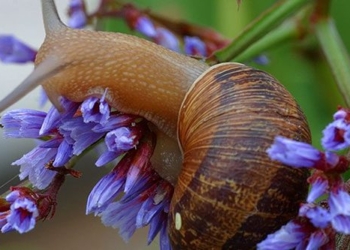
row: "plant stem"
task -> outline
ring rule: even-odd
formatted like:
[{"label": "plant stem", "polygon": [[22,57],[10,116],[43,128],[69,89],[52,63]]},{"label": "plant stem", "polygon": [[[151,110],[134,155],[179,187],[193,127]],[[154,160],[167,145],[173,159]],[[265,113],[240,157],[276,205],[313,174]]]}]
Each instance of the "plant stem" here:
[{"label": "plant stem", "polygon": [[299,27],[297,21],[291,20],[282,25],[264,37],[262,38],[233,59],[237,62],[243,63],[248,61],[262,53],[287,41],[299,38],[303,36],[304,30]]},{"label": "plant stem", "polygon": [[344,45],[331,18],[323,18],[318,20],[314,27],[315,29],[316,37],[318,38],[319,42],[334,76],[337,84],[342,95],[348,107],[350,106],[350,60],[348,54]]},{"label": "plant stem", "polygon": [[220,62],[231,61],[255,42],[272,30],[275,27],[285,20],[288,16],[292,14],[308,3],[312,2],[312,0],[283,0],[278,2],[259,16],[242,31],[228,46],[221,50],[215,53],[212,57],[208,59],[209,62],[213,61]]}]

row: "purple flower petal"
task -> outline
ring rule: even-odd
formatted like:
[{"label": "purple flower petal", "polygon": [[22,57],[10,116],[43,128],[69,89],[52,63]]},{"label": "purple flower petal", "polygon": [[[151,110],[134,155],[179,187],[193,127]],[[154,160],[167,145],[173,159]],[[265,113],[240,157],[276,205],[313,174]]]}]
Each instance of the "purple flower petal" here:
[{"label": "purple flower petal", "polygon": [[155,204],[154,198],[155,197],[151,196],[145,201],[144,201],[136,217],[136,227],[139,228],[143,227],[148,225],[156,215],[163,211],[164,204],[162,203]]},{"label": "purple flower petal", "polygon": [[155,38],[155,42],[160,45],[171,50],[178,52],[180,51],[179,42],[176,36],[168,30],[160,27],[159,26],[156,30],[157,34]]},{"label": "purple flower petal", "polygon": [[81,0],[70,0],[69,5],[69,15],[70,17],[68,22],[68,26],[72,28],[82,28],[86,26],[87,22],[87,16],[85,10],[84,2]]},{"label": "purple flower petal", "polygon": [[299,211],[299,216],[303,216],[309,218],[310,221],[315,227],[320,228],[326,228],[329,224],[332,218],[328,210],[318,206],[307,204],[303,204],[305,205],[302,205]]},{"label": "purple flower petal", "polygon": [[127,173],[134,156],[134,152],[130,153],[127,153],[119,162],[112,171],[101,179],[95,186],[89,195],[86,212],[87,214],[93,212],[97,214],[103,211],[116,197],[122,190],[121,188],[124,186],[126,178],[126,173]]},{"label": "purple flower petal", "polygon": [[10,35],[1,35],[0,38],[0,60],[5,63],[19,63],[34,62],[36,55],[37,51],[34,50],[19,40],[14,37]]},{"label": "purple flower petal", "polygon": [[330,210],[333,216],[335,216],[339,214],[348,215],[350,215],[350,196],[346,191],[342,190],[338,190],[334,192],[330,192],[329,199],[329,204]]},{"label": "purple flower petal", "polygon": [[320,160],[322,156],[321,152],[316,149],[307,143],[299,142],[289,139],[283,137],[277,136],[274,141],[273,145],[267,150],[268,156],[272,159],[293,167],[312,167]]},{"label": "purple flower petal", "polygon": [[40,135],[44,135],[51,131],[51,130],[56,129],[66,120],[72,118],[73,116],[76,112],[80,104],[78,103],[72,102],[67,99],[63,98],[60,99],[62,107],[63,107],[65,112],[61,113],[54,107],[52,107],[47,114],[40,130]]},{"label": "purple flower petal", "polygon": [[160,250],[169,250],[173,249],[171,247],[169,236],[167,230],[167,224],[166,219],[163,223],[160,233],[160,241],[159,246],[160,244]]},{"label": "purple flower petal", "polygon": [[333,228],[338,232],[344,234],[350,234],[350,216],[338,215],[333,218],[332,223]]},{"label": "purple flower petal", "polygon": [[149,18],[145,16],[141,16],[141,17],[137,19],[135,26],[135,29],[142,34],[150,38],[152,38],[156,37],[157,33],[155,28],[152,22]]},{"label": "purple flower petal", "polygon": [[150,159],[153,153],[153,148],[147,143],[142,143],[138,149],[127,174],[127,177],[125,185],[124,192],[127,193],[136,185],[139,185],[138,181],[146,176],[150,176],[150,171],[151,167],[149,159]]},{"label": "purple flower petal", "polygon": [[37,208],[34,202],[25,198],[18,198],[11,206],[10,210],[11,210],[10,214],[7,217],[7,222],[10,227],[16,230],[20,233],[24,233],[29,231],[34,228],[36,221],[36,217],[38,217],[39,213]]},{"label": "purple flower petal", "polygon": [[306,250],[313,250],[318,249],[329,241],[328,237],[324,232],[320,231],[315,231],[317,232],[312,233],[309,239],[309,242],[307,246]]},{"label": "purple flower petal", "polygon": [[57,149],[53,148],[47,148],[49,149],[44,148],[36,147],[28,153],[18,160],[12,163],[12,165],[21,165],[20,172],[21,172],[19,176],[21,180],[27,177],[32,184],[39,189],[44,189],[50,184],[56,173],[56,172],[46,169],[45,166],[48,163],[53,160],[57,153]]},{"label": "purple flower petal", "polygon": [[339,160],[340,159],[338,155],[332,152],[326,151],[325,154],[326,160],[328,164],[334,167],[335,166],[338,164]]},{"label": "purple flower petal", "polygon": [[125,181],[125,177],[113,171],[102,178],[95,186],[89,195],[87,204],[86,213],[87,214],[94,212],[96,215],[104,211],[107,206],[117,197],[122,190]]},{"label": "purple flower petal", "polygon": [[72,14],[71,14],[68,22],[68,26],[72,28],[79,29],[85,27],[87,23],[87,18],[86,14],[84,10],[79,10],[72,12]]},{"label": "purple flower petal", "polygon": [[41,148],[58,148],[62,142],[63,140],[63,138],[57,137],[50,140],[46,141],[40,141],[39,146]]},{"label": "purple flower petal", "polygon": [[326,150],[335,150],[335,151],[344,149],[350,146],[349,141],[350,140],[345,140],[344,135],[346,134],[344,133],[349,133],[350,127],[350,125],[346,124],[343,120],[339,119],[331,123],[323,130],[322,145]]},{"label": "purple flower petal", "polygon": [[296,247],[297,245],[305,239],[306,235],[302,230],[302,226],[298,224],[291,221],[276,232],[272,234],[268,235],[268,237],[263,241],[257,245],[257,249],[260,250],[266,250],[287,249],[292,249]]},{"label": "purple flower petal", "polygon": [[322,178],[317,178],[316,180],[312,182],[311,190],[310,190],[308,195],[307,200],[308,203],[312,203],[321,196],[326,193],[327,190],[329,186],[327,180]]},{"label": "purple flower petal", "polygon": [[20,197],[20,192],[16,190],[15,190],[11,192],[6,196],[6,201],[10,203],[12,203]]},{"label": "purple flower petal", "polygon": [[253,61],[256,63],[261,65],[265,65],[269,64],[269,58],[265,55],[260,55],[255,57],[254,56]]},{"label": "purple flower petal", "polygon": [[333,119],[336,120],[343,120],[347,117],[348,113],[343,109],[339,109],[333,116]]},{"label": "purple flower petal", "polygon": [[98,159],[95,163],[96,166],[99,167],[100,167],[107,164],[108,163],[114,160],[118,157],[122,155],[125,152],[117,152],[111,151],[107,151],[103,153],[102,153]]},{"label": "purple flower petal", "polygon": [[105,138],[105,142],[109,151],[113,151],[118,152],[123,151],[127,151],[135,147],[141,134],[142,133],[138,133],[138,130],[133,129],[126,127],[121,127],[107,133],[107,134]]},{"label": "purple flower petal", "polygon": [[329,196],[328,205],[329,203],[330,212],[332,216],[332,225],[334,229],[341,233],[348,234],[350,233],[350,196],[346,191],[342,190],[338,190],[335,192],[331,192]]},{"label": "purple flower petal", "polygon": [[63,140],[61,144],[59,146],[57,150],[57,153],[53,163],[53,166],[56,167],[64,166],[71,158],[73,154],[73,146],[70,144],[66,142],[68,141]]},{"label": "purple flower petal", "polygon": [[136,121],[136,117],[132,115],[111,115],[104,125],[98,124],[93,127],[92,130],[93,131],[97,133],[103,133],[108,132],[115,129],[120,127],[129,126]]},{"label": "purple flower petal", "polygon": [[73,155],[77,155],[81,154],[84,150],[96,142],[105,135],[102,133],[96,133],[91,129],[96,125],[93,123],[84,123],[83,118],[81,117],[75,117],[65,121],[60,127],[59,130],[62,135],[64,135],[64,138],[71,143],[74,141],[73,150]]},{"label": "purple flower petal", "polygon": [[132,202],[124,203],[117,202],[111,203],[101,215],[101,219],[103,224],[107,226],[110,226],[114,228],[119,228],[119,233],[123,239],[126,243],[132,236],[136,229],[136,216],[142,204],[139,200],[133,200]]},{"label": "purple flower petal", "polygon": [[107,89],[101,98],[93,97],[91,97],[85,100],[84,101],[81,106],[81,110],[83,118],[85,123],[92,122],[99,123],[103,125],[107,122],[110,116],[110,108],[108,104],[105,100],[105,97],[107,93]]},{"label": "purple flower petal", "polygon": [[39,131],[46,116],[45,112],[38,111],[27,109],[19,109],[15,110],[5,113],[2,117],[1,122],[4,127],[4,134],[6,137],[19,138],[40,138]]},{"label": "purple flower petal", "polygon": [[148,235],[147,240],[148,245],[153,241],[156,236],[160,231],[164,225],[167,219],[167,214],[163,212],[159,212],[161,213],[157,213],[153,219],[151,221],[149,225],[149,231]]},{"label": "purple flower petal", "polygon": [[190,37],[186,36],[184,39],[184,50],[187,55],[200,56],[204,57],[207,56],[206,47],[205,43],[199,38],[197,37]]}]

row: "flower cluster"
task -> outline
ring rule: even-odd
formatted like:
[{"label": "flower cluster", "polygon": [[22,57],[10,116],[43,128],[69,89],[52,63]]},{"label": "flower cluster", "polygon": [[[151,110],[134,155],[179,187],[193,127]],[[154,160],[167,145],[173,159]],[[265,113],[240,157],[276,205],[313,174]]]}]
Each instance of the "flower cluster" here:
[{"label": "flower cluster", "polygon": [[82,28],[88,24],[88,19],[96,17],[97,18],[101,18],[105,17],[112,18],[123,18],[130,28],[137,31],[150,40],[171,50],[193,56],[206,57],[215,51],[222,48],[229,43],[229,40],[222,37],[216,32],[210,29],[187,24],[177,24],[171,20],[163,19],[159,17],[151,16],[145,11],[138,9],[131,4],[114,5],[106,3],[105,4],[101,4],[98,10],[92,13],[87,13],[84,2],[83,0],[71,0],[69,6],[69,26],[73,28]]},{"label": "flower cluster", "polygon": [[262,242],[258,244],[258,249],[289,249],[293,248],[300,249],[335,249],[335,233],[350,234],[350,198],[349,191],[344,182],[342,176],[349,168],[349,161],[346,157],[337,155],[334,151],[346,149],[350,147],[350,139],[349,135],[350,127],[350,110],[340,108],[334,115],[334,121],[327,126],[323,132],[322,145],[326,152],[322,152],[310,145],[302,142],[298,142],[282,137],[276,137],[274,143],[267,151],[271,159],[275,160],[295,168],[305,167],[313,169],[312,175],[308,179],[310,186],[310,190],[306,202],[301,204],[298,217],[294,219],[275,233],[270,235]]},{"label": "flower cluster", "polygon": [[[170,245],[166,232],[168,211],[173,188],[168,182],[164,180],[153,170],[150,161],[155,145],[155,135],[148,129],[147,122],[138,116],[123,114],[111,109],[105,99],[107,92],[100,98],[94,97],[88,98],[81,103],[72,102],[64,98],[61,99],[61,105],[65,111],[61,113],[53,106],[47,113],[40,111],[26,109],[14,110],[4,114],[1,121],[6,137],[15,138],[32,138],[38,141],[37,146],[12,164],[20,166],[20,180],[27,178],[36,190],[23,192],[27,195],[20,199],[17,191],[16,200],[14,194],[6,198],[8,203],[13,204],[2,215],[2,230],[5,232],[13,228],[21,232],[27,232],[33,228],[36,220],[47,217],[50,212],[55,209],[55,198],[63,180],[59,181],[58,177],[62,178],[67,174],[77,175],[70,168],[70,161],[100,142],[105,144],[105,150],[101,152],[96,162],[96,166],[100,167],[114,160],[119,160],[113,170],[99,181],[89,195],[86,212],[100,216],[105,225],[120,229],[120,233],[125,240],[129,239],[136,229],[149,225],[148,243],[152,242],[156,235],[160,232],[160,244],[163,249],[169,249]],[[14,219],[29,218],[22,222],[29,225],[20,225]],[[19,209],[29,216],[19,215]]]},{"label": "flower cluster", "polygon": [[[210,39],[206,39],[199,34],[194,35],[192,34],[185,35],[181,34],[177,34],[177,35],[167,28],[166,26],[156,25],[151,18],[145,14],[134,9],[129,6],[127,7],[132,9],[131,10],[127,10],[125,15],[125,20],[128,24],[130,28],[135,30],[139,32],[146,37],[150,39],[154,42],[167,48],[174,51],[188,55],[202,57],[206,57],[216,50],[219,49],[228,44],[228,41],[218,36],[218,34],[213,34]],[[211,38],[215,40],[217,43],[211,42]]]},{"label": "flower cluster", "polygon": [[0,200],[0,222],[1,232],[5,233],[14,230],[18,231],[20,233],[25,233],[29,231],[34,228],[36,221],[37,217],[39,216],[39,212],[33,197],[25,192],[19,189],[11,192],[7,195],[5,200]]}]

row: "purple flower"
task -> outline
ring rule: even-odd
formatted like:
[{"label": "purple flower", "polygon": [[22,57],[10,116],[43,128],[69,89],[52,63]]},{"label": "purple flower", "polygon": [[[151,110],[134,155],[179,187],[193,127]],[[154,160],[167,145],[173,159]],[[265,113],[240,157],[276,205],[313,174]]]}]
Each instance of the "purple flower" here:
[{"label": "purple flower", "polygon": [[0,38],[0,60],[5,63],[19,63],[34,62],[36,55],[37,51],[36,51],[14,37],[10,35],[1,35]]},{"label": "purple flower", "polygon": [[339,162],[340,164],[340,157],[336,154],[332,152],[327,151],[325,152],[325,156],[327,163],[331,166],[329,167],[334,167],[338,165]]},{"label": "purple flower", "polygon": [[295,248],[304,240],[306,236],[306,232],[303,232],[303,227],[297,223],[291,221],[279,230],[272,234],[268,235],[268,237],[263,241],[257,245],[257,249],[260,250],[266,250],[287,249],[291,249]]},{"label": "purple flower", "polygon": [[[349,119],[349,111],[344,109],[339,109],[334,115],[334,121],[325,128],[323,132],[322,145],[327,150],[331,150],[324,153],[317,150],[310,145],[303,143],[297,142],[280,137],[276,137],[273,145],[268,151],[270,158],[281,162],[296,168],[304,166],[314,168],[314,170],[308,180],[311,186],[306,203],[300,207],[298,216],[295,220],[299,221],[303,232],[307,233],[303,239],[300,239],[300,246],[294,246],[298,249],[323,249],[334,248],[335,236],[336,232],[346,234],[350,234],[350,196],[344,188],[344,184],[342,174],[349,170],[349,161],[346,157],[337,155],[333,150],[341,150],[350,146]],[[315,201],[323,196],[328,198],[328,200],[323,199],[322,203],[318,205]],[[276,233],[267,237],[268,239],[276,236]],[[265,239],[264,244],[269,242]]]},{"label": "purple flower", "polygon": [[[86,210],[86,213],[93,213],[100,216],[103,223],[114,228],[119,228],[119,232],[122,238],[126,241],[132,236],[136,229],[150,225],[148,237],[148,243],[152,242],[156,235],[164,229],[167,225],[167,217],[170,201],[173,191],[173,187],[167,182],[163,180],[152,168],[150,161],[155,146],[153,134],[149,130],[143,137],[142,141],[137,148],[127,142],[127,146],[116,146],[119,142],[114,141],[118,137],[114,137],[112,145],[109,145],[109,150],[115,150],[119,151],[121,147],[127,152],[112,171],[112,172],[102,178],[90,193]],[[134,134],[133,129],[140,130],[135,127],[128,128],[122,127],[120,133],[123,137],[126,131],[128,141],[130,136],[129,133]],[[161,233],[163,249],[169,249],[170,245],[165,245],[170,241]],[[118,202],[112,202],[123,192],[124,194]]]},{"label": "purple flower", "polygon": [[39,189],[44,189],[50,184],[56,173],[56,172],[46,169],[44,166],[54,159],[57,153],[57,148],[44,148],[36,147],[28,153],[18,160],[12,163],[12,165],[21,165],[20,172],[21,172],[19,176],[21,180],[25,179],[27,176],[32,184]]},{"label": "purple flower", "polygon": [[54,167],[58,167],[63,166],[70,160],[73,155],[73,145],[69,144],[66,140],[63,140],[59,145],[57,149],[57,153],[54,160],[52,164]]},{"label": "purple flower", "polygon": [[69,14],[70,18],[68,22],[68,26],[72,28],[82,28],[86,26],[87,22],[87,16],[85,10],[84,2],[81,0],[71,0],[69,4]]},{"label": "purple flower", "polygon": [[96,166],[101,166],[113,160],[118,157],[125,152],[131,149],[135,148],[142,134],[142,130],[136,127],[129,128],[127,127],[121,127],[111,131],[106,134],[105,141],[108,151],[107,151],[100,155],[99,159],[95,162]]},{"label": "purple flower", "polygon": [[139,120],[139,118],[132,115],[122,114],[112,114],[106,122],[107,123],[101,124],[96,124],[92,129],[93,131],[97,133],[108,132],[120,127],[129,126],[130,126],[134,123],[136,123],[136,120]]},{"label": "purple flower", "polygon": [[154,38],[156,43],[164,47],[174,51],[179,52],[180,51],[179,42],[177,38],[173,33],[166,29],[165,28],[157,27],[156,30],[157,34],[155,38]]},{"label": "purple flower", "polygon": [[[158,217],[159,213],[161,215],[170,203],[169,190],[167,190],[167,184],[160,182],[160,184],[155,190],[152,195],[149,196],[143,203],[136,217],[136,225],[138,228],[143,227],[151,223],[151,221],[155,221],[153,225],[157,227],[162,225],[162,221],[158,221],[165,218]],[[154,232],[154,228],[152,234],[158,234]],[[154,237],[150,237],[152,238],[149,243],[153,240]]]},{"label": "purple flower", "polygon": [[107,133],[106,136],[105,140],[107,147],[110,151],[117,151],[115,152],[123,151],[127,151],[135,147],[137,143],[141,133],[136,129],[133,129],[125,127],[121,127]]},{"label": "purple flower", "polygon": [[83,118],[85,123],[91,122],[100,123],[103,125],[107,122],[110,116],[110,108],[108,104],[105,100],[105,99],[107,92],[106,90],[104,94],[101,98],[93,97],[91,97],[85,100],[84,101],[81,106],[81,110]]},{"label": "purple flower", "polygon": [[326,244],[329,240],[327,235],[322,231],[317,231],[313,233],[312,233],[309,239],[309,242],[306,248],[306,250],[311,250],[318,249],[322,246]]},{"label": "purple flower", "polygon": [[104,133],[96,133],[91,129],[96,125],[93,123],[85,123],[82,117],[78,116],[65,121],[59,128],[59,131],[70,144],[73,144],[73,149],[72,153],[75,155],[79,155],[86,149],[104,136]]},{"label": "purple flower", "polygon": [[348,112],[347,111],[343,109],[339,109],[333,116],[334,121],[335,120],[339,120],[339,119],[343,120],[347,118],[348,114]]},{"label": "purple flower", "polygon": [[3,225],[1,231],[3,232],[7,232],[11,230],[16,230],[20,233],[24,233],[29,231],[34,228],[36,221],[37,216],[38,217],[39,213],[36,205],[33,201],[21,196],[18,191],[12,191],[6,198],[7,201],[11,203],[10,209],[9,213],[6,218],[7,224]]},{"label": "purple flower", "polygon": [[[173,187],[156,173],[152,167],[150,160],[155,147],[155,136],[149,129],[146,122],[139,117],[110,111],[110,107],[105,101],[105,94],[101,98],[89,98],[81,103],[75,103],[63,98],[61,102],[64,112],[59,112],[54,108],[50,109],[48,113],[25,110],[7,113],[3,118],[3,122],[8,135],[14,137],[28,137],[42,140],[37,147],[12,164],[21,166],[20,179],[28,177],[33,186],[42,191],[34,192],[27,189],[22,190],[26,197],[20,197],[14,192],[7,198],[16,213],[0,212],[0,225],[3,231],[16,229],[21,232],[26,232],[34,227],[36,218],[42,219],[48,217],[53,210],[56,194],[63,181],[66,174],[75,174],[62,167],[71,160],[73,156],[78,156],[103,138],[106,145],[96,164],[104,164],[118,156],[124,154],[114,169],[100,180],[90,193],[87,204],[86,213],[92,213],[102,217],[102,220],[106,225],[119,228],[121,236],[127,241],[138,228],[149,225],[148,244],[160,233],[160,239],[161,249],[170,249],[169,239],[166,234],[167,218]],[[32,212],[21,216],[19,212],[28,211]],[[121,199],[115,203],[116,197],[122,195]],[[5,204],[4,208],[9,210],[9,205]],[[39,204],[37,209],[35,203]]]},{"label": "purple flower", "polygon": [[45,112],[38,111],[26,109],[17,109],[19,110],[14,110],[7,113],[2,116],[1,122],[5,129],[4,134],[6,137],[19,138],[40,138],[39,131],[46,116]]},{"label": "purple flower", "polygon": [[345,191],[340,189],[335,192],[330,192],[328,203],[329,203],[330,212],[332,216],[332,225],[337,231],[341,233],[348,234],[350,233],[350,195]]},{"label": "purple flower", "polygon": [[157,33],[155,28],[152,22],[149,18],[145,16],[142,16],[138,18],[135,25],[135,29],[142,34],[150,38],[152,38],[156,37]]},{"label": "purple flower", "polygon": [[[169,184],[162,182],[157,189],[148,189],[138,195],[133,199],[124,199],[124,196],[120,201],[110,204],[101,214],[102,222],[107,226],[120,229],[120,233],[124,240],[128,241],[135,231],[138,228],[150,225],[150,230],[148,236],[148,244],[150,244],[158,233],[161,232],[160,239],[161,243],[161,249],[169,249],[170,245],[166,234],[164,234],[167,224],[167,215],[170,202],[170,199],[172,192]],[[156,187],[152,183],[151,187]]]},{"label": "purple flower", "polygon": [[205,44],[200,38],[196,37],[190,37],[186,36],[184,39],[184,50],[187,55],[193,55],[200,56],[204,57],[207,56],[206,46]]},{"label": "purple flower", "polygon": [[160,247],[161,250],[170,250],[172,249],[171,246],[169,237],[167,229],[167,223],[164,219],[162,227],[160,231],[159,243]]},{"label": "purple flower", "polygon": [[326,150],[335,150],[335,151],[344,149],[348,147],[349,147],[350,137],[350,125],[346,123],[342,119],[338,119],[331,123],[323,130],[322,145]]},{"label": "purple flower", "polygon": [[273,145],[266,151],[271,159],[276,160],[290,166],[297,167],[312,167],[322,158],[322,153],[307,143],[299,142],[279,136],[276,136]]},{"label": "purple flower", "polygon": [[103,224],[110,227],[115,228],[119,228],[119,233],[123,240],[127,242],[129,240],[136,230],[136,217],[139,210],[142,204],[142,203],[137,200],[133,200],[127,203],[116,202],[109,204],[105,211],[101,215],[101,219]]},{"label": "purple flower", "polygon": [[267,65],[269,62],[269,58],[265,55],[260,55],[258,56],[257,56],[252,60],[256,63],[262,65]]},{"label": "purple flower", "polygon": [[85,27],[87,23],[87,17],[85,11],[81,10],[77,10],[79,11],[75,11],[72,13],[68,22],[68,26],[72,28],[79,29]]},{"label": "purple flower", "polygon": [[121,152],[109,151],[107,150],[100,155],[98,159],[95,163],[96,166],[99,167],[100,167],[109,163],[117,158],[123,154],[125,152]]},{"label": "purple flower", "polygon": [[307,217],[314,226],[318,228],[324,228],[328,226],[331,220],[331,216],[327,209],[314,205],[307,204],[303,204],[300,209],[299,212],[299,216],[306,217]]},{"label": "purple flower", "polygon": [[329,186],[327,180],[322,178],[315,178],[317,179],[312,182],[312,185],[308,195],[307,200],[308,203],[312,203],[321,196],[326,193],[327,190]]},{"label": "purple flower", "polygon": [[94,212],[96,215],[105,210],[108,205],[116,198],[123,189],[121,188],[124,186],[126,178],[126,174],[130,166],[132,160],[133,154],[126,154],[123,158],[113,170],[108,174],[101,179],[95,186],[89,195],[87,204],[86,213],[87,214]]},{"label": "purple flower", "polygon": [[78,103],[72,102],[67,99],[61,97],[60,101],[62,106],[64,110],[64,112],[60,112],[54,107],[51,108],[47,114],[43,122],[42,126],[40,130],[40,135],[45,135],[51,131],[57,129],[64,121],[73,117],[73,116],[76,112],[80,104]]},{"label": "purple flower", "polygon": [[[134,159],[131,164],[128,172],[124,190],[127,194],[134,186],[136,186],[140,185],[140,181],[144,180],[151,175],[150,171],[151,167],[149,158],[150,159],[153,153],[154,145],[151,144],[151,143],[145,142],[141,144],[136,152]],[[146,187],[145,183],[140,186]]]}]

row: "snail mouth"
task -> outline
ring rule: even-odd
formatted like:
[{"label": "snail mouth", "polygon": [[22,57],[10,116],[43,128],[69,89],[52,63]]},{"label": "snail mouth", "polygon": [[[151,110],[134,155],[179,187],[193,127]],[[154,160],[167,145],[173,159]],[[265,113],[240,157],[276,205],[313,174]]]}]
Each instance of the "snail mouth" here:
[{"label": "snail mouth", "polygon": [[[21,166],[21,179],[28,177],[32,184],[39,193],[44,193],[55,180],[56,168],[71,168],[75,161],[87,151],[94,148],[99,155],[95,164],[98,167],[109,165],[113,162],[114,168],[95,185],[88,198],[86,210],[86,214],[92,213],[96,216],[100,216],[103,223],[114,228],[119,228],[119,232],[124,240],[128,241],[136,230],[149,225],[148,244],[160,233],[161,245],[168,244],[167,227],[167,220],[170,203],[173,193],[173,187],[169,181],[160,176],[152,166],[152,156],[159,154],[157,147],[157,135],[150,127],[148,121],[139,116],[122,113],[111,109],[103,97],[90,97],[80,103],[71,101],[65,98],[59,98],[64,111],[62,112],[53,107],[47,112],[24,109],[11,111],[2,116],[2,123],[6,137],[25,138],[35,138],[41,141],[38,146],[13,164]],[[43,217],[40,210],[46,213],[55,207],[46,207],[41,206],[39,210],[39,218]],[[49,193],[55,198],[58,193]],[[32,125],[27,133],[28,124]],[[49,163],[52,169],[46,168]]]}]

